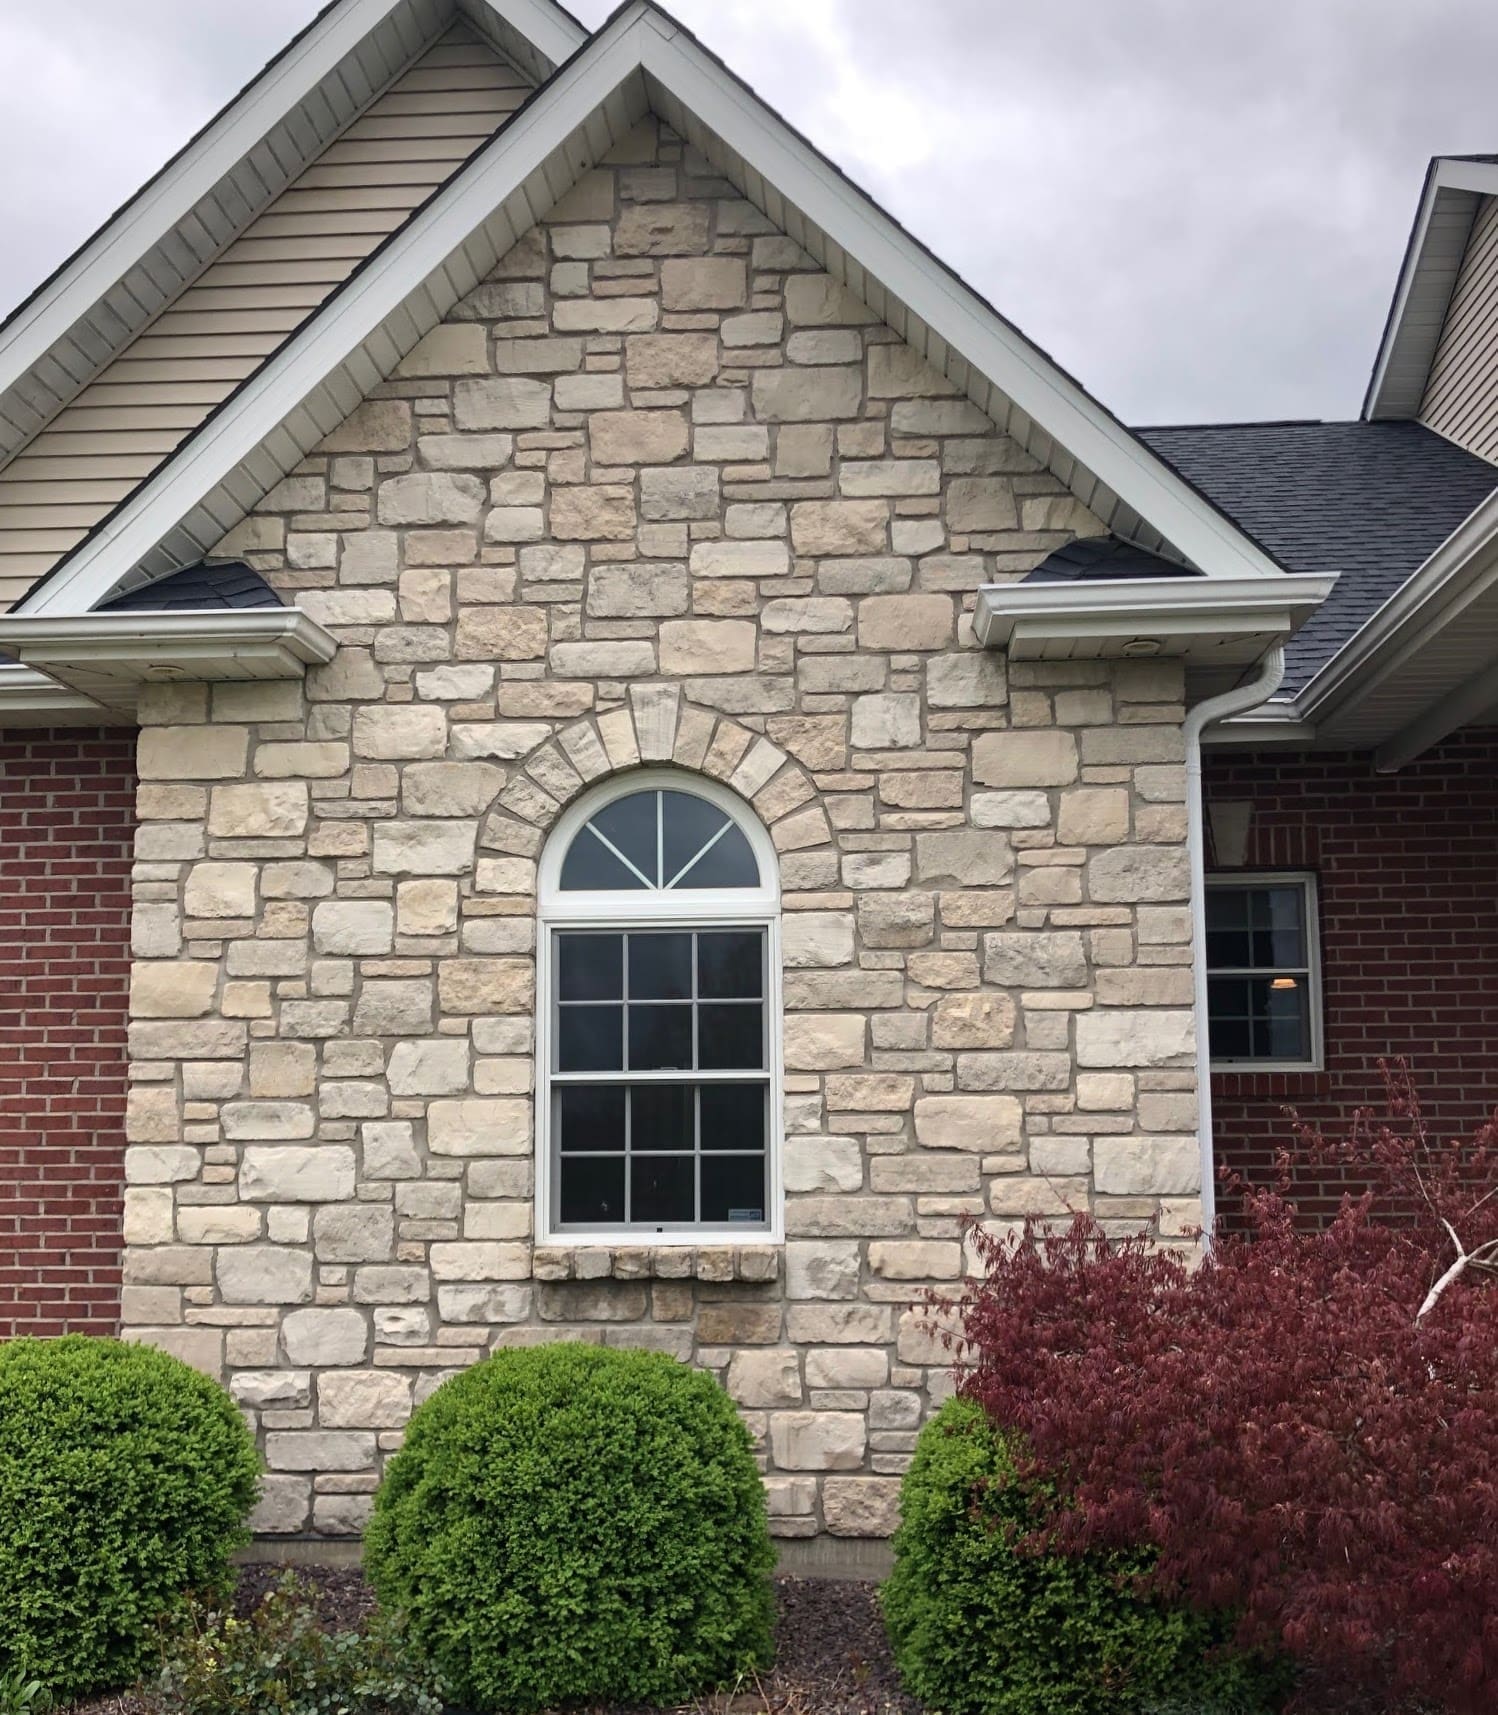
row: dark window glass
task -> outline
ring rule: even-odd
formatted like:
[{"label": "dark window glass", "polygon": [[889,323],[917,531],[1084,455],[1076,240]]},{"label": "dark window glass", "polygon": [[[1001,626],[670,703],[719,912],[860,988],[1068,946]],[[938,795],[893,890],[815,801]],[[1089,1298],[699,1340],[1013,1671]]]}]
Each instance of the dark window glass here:
[{"label": "dark window glass", "polygon": [[695,1218],[695,1189],[696,1159],[692,1156],[644,1156],[631,1154],[631,1220],[638,1223],[692,1222]]},{"label": "dark window glass", "polygon": [[619,799],[605,806],[591,818],[589,826],[594,828],[653,885],[659,886],[658,825],[658,793],[647,791]]},{"label": "dark window glass", "polygon": [[622,999],[623,994],[623,936],[619,934],[566,934],[558,935],[558,998],[562,1001]]},{"label": "dark window glass", "polygon": [[722,1225],[743,1223],[762,1224],[766,1217],[766,1162],[763,1156],[704,1155],[701,1159],[702,1191],[702,1221]]},{"label": "dark window glass", "polygon": [[574,839],[563,861],[559,885],[563,891],[608,891],[641,890],[646,884],[585,827]]},{"label": "dark window glass", "polygon": [[711,999],[760,998],[763,986],[763,955],[764,937],[760,931],[706,931],[698,935],[698,992],[701,997]]},{"label": "dark window glass", "polygon": [[760,1069],[763,1064],[762,1012],[758,1005],[708,1003],[700,1006],[698,1016],[698,1065],[704,1069]]},{"label": "dark window glass", "polygon": [[675,1152],[692,1150],[695,1142],[694,1103],[695,1088],[689,1085],[647,1084],[633,1086],[631,1090],[631,1148],[633,1152],[654,1151]]},{"label": "dark window glass", "polygon": [[564,1072],[623,1070],[623,1006],[581,1004],[558,1006],[557,1071]]},{"label": "dark window glass", "polygon": [[562,1223],[597,1225],[621,1223],[625,1218],[625,1157],[609,1158],[564,1158],[560,1165],[559,1190],[559,1215]]},{"label": "dark window glass", "polygon": [[629,937],[629,992],[631,999],[689,999],[692,991],[692,936],[688,933],[663,933],[635,934]]},{"label": "dark window glass", "polygon": [[1308,1060],[1311,1054],[1308,981],[1305,976],[1214,976],[1209,979],[1209,1045],[1213,1057],[1220,1060]]},{"label": "dark window glass", "polygon": [[556,1091],[556,1110],[560,1149],[564,1153],[587,1151],[623,1151],[625,1144],[625,1090],[623,1085],[560,1085]]},{"label": "dark window glass", "polygon": [[631,1070],[686,1070],[692,1067],[692,1009],[690,1005],[662,1004],[644,1004],[629,1006],[629,1064]]},{"label": "dark window glass", "polygon": [[[678,875],[728,823],[728,817],[714,805],[697,796],[667,790],[662,795],[662,886],[669,886]],[[693,880],[689,885],[703,885]]]},{"label": "dark window glass", "polygon": [[746,836],[736,825],[730,825],[725,833],[691,865],[675,884],[679,890],[756,888],[760,885],[758,865]]},{"label": "dark window glass", "polygon": [[701,1146],[704,1151],[739,1150],[763,1150],[766,1145],[766,1090],[763,1084],[704,1083],[700,1088]]}]

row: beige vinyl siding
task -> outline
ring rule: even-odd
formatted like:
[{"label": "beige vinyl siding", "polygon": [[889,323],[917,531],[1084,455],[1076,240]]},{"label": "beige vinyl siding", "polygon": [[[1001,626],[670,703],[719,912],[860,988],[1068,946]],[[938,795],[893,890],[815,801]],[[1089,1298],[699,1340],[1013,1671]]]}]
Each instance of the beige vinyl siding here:
[{"label": "beige vinyl siding", "polygon": [[1477,212],[1434,356],[1419,417],[1428,426],[1482,457],[1498,460],[1498,198],[1486,198]]},{"label": "beige vinyl siding", "polygon": [[476,150],[531,92],[528,80],[465,27],[457,26],[425,53],[243,231],[198,277],[0,472],[0,612],[14,603],[169,455],[429,194]]}]

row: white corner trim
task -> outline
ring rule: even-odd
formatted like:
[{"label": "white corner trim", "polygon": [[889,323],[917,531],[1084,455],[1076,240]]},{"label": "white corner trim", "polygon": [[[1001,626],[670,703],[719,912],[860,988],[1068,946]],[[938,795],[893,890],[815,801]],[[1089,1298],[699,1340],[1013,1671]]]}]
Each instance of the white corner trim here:
[{"label": "white corner trim", "polygon": [[1205,577],[984,585],[979,588],[975,630],[983,647],[1008,648],[1020,634],[1032,638],[1116,638],[1122,642],[1141,634],[1189,634],[1202,637],[1266,633],[1290,634],[1313,612],[1334,585],[1333,576],[1309,574],[1278,574],[1271,580],[1256,577],[1209,579]]},{"label": "white corner trim", "polygon": [[59,725],[80,724],[78,717],[90,718],[95,722],[105,718],[106,711],[94,700],[70,689],[38,670],[15,663],[0,663],[0,730],[11,723],[31,725],[43,724],[49,717],[55,717]]},{"label": "white corner trim", "polygon": [[590,33],[568,12],[552,0],[458,0],[458,10],[473,20],[475,14],[490,13],[519,34],[555,69],[563,64],[587,42]]},{"label": "white corner trim", "polygon": [[640,63],[631,32],[638,22],[638,13],[599,37],[501,130],[492,142],[412,220],[265,365],[246,382],[238,395],[135,491],[115,515],[16,610],[26,615],[54,615],[88,613],[187,513],[259,446],[306,396],[355,351],[518,185],[522,185]]},{"label": "white corner trim", "polygon": [[733,150],[927,324],[938,335],[1208,576],[1282,576],[1276,563],[1032,343],[935,259],[751,92],[725,73],[685,31],[660,27],[669,21],[656,19],[642,46],[645,67]]}]

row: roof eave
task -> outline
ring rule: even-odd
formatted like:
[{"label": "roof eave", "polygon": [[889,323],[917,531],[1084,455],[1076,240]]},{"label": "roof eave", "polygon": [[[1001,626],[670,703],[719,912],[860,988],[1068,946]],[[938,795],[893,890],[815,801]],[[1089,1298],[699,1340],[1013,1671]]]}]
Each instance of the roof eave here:
[{"label": "roof eave", "polygon": [[1325,597],[1335,580],[1329,576],[1287,574],[1271,581],[1254,578],[1184,580],[1175,578],[1044,584],[984,585],[979,590],[974,629],[983,647],[1004,649],[1012,659],[1179,658],[1196,665],[1245,664],[1258,660],[1267,648],[1293,634]]}]

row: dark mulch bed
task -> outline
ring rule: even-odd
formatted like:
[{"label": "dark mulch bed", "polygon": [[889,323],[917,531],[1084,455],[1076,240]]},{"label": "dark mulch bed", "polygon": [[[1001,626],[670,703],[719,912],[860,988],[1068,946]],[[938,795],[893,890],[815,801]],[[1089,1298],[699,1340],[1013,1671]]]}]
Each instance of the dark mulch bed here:
[{"label": "dark mulch bed", "polygon": [[[692,1707],[719,1715],[920,1715],[920,1705],[901,1690],[871,1583],[777,1578],[777,1658],[773,1669],[752,1683]],[[296,1571],[316,1587],[320,1617],[331,1630],[356,1628],[374,1607],[372,1595],[360,1572],[351,1568],[297,1567]],[[244,1612],[282,1575],[281,1566],[254,1565],[241,1569],[235,1605]],[[126,1695],[90,1700],[63,1715],[142,1715],[137,1699]],[[638,1715],[617,1706],[598,1707],[586,1715]]]}]

